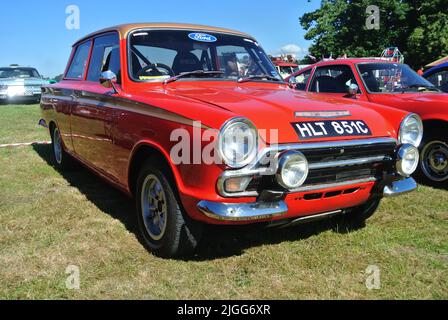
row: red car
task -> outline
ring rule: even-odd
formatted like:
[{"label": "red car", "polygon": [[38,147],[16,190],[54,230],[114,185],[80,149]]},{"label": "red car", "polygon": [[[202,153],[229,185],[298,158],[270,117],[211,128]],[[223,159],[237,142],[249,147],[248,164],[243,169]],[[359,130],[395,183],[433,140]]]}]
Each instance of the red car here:
[{"label": "red car", "polygon": [[397,195],[414,190],[417,184],[410,176],[418,166],[418,145],[423,134],[419,126],[420,118],[407,112],[353,100],[330,98],[299,93],[283,81],[268,57],[255,39],[241,32],[204,26],[177,24],[136,24],[114,27],[91,34],[75,44],[63,79],[60,83],[45,86],[41,104],[43,118],[40,123],[48,128],[52,138],[55,163],[60,168],[67,168],[74,158],[118,188],[135,198],[141,235],[148,248],[162,257],[173,257],[191,253],[199,241],[203,224],[238,224],[261,223],[272,226],[290,224],[338,215],[341,223],[360,225],[375,212],[382,197]]},{"label": "red car", "polygon": [[[418,114],[422,118],[425,131],[423,142],[420,147],[421,154],[418,175],[424,182],[437,186],[447,186],[448,179],[448,94],[442,92],[428,81],[416,73],[406,65],[379,59],[339,59],[320,62],[291,75],[285,80],[295,84],[296,90],[305,91],[327,97],[342,97],[355,98],[361,101],[367,101],[400,109]],[[355,85],[359,88],[356,95],[348,94],[349,85]]]}]

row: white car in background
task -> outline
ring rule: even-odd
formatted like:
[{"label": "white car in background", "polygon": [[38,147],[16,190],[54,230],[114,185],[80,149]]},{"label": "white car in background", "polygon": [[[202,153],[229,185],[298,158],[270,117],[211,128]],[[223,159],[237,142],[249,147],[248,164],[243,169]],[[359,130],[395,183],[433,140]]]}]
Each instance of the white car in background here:
[{"label": "white car in background", "polygon": [[38,71],[34,68],[28,67],[21,67],[17,65],[12,65],[8,67],[0,67],[0,102],[16,102],[20,101],[31,102],[39,102],[41,97],[41,88],[43,84],[47,84],[48,82],[42,78]]}]

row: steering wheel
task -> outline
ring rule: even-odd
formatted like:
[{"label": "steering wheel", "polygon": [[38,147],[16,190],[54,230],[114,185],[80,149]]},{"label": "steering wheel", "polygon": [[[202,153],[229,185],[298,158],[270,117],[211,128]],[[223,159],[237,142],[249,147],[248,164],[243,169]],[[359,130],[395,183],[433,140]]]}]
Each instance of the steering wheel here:
[{"label": "steering wheel", "polygon": [[175,76],[175,74],[173,70],[167,65],[159,63],[154,63],[143,68],[137,72],[137,75],[138,77],[143,76],[150,70],[155,71],[155,72],[160,74],[159,68],[163,69],[167,71],[169,76]]}]

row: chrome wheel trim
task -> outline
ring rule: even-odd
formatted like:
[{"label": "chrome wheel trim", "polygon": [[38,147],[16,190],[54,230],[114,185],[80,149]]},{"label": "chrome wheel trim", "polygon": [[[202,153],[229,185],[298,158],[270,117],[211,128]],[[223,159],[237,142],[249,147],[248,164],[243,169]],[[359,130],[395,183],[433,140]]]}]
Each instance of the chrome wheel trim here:
[{"label": "chrome wheel trim", "polygon": [[422,170],[427,177],[433,181],[442,182],[448,180],[448,143],[441,141],[432,141],[425,145],[422,151],[421,164]]},{"label": "chrome wheel trim", "polygon": [[166,194],[160,181],[155,175],[151,174],[145,178],[142,186],[141,197],[141,208],[142,216],[145,228],[151,238],[156,241],[161,240],[166,231],[168,211]]},{"label": "chrome wheel trim", "polygon": [[54,131],[53,136],[53,146],[55,158],[57,163],[60,164],[62,163],[62,149],[61,138],[58,130],[57,127]]}]

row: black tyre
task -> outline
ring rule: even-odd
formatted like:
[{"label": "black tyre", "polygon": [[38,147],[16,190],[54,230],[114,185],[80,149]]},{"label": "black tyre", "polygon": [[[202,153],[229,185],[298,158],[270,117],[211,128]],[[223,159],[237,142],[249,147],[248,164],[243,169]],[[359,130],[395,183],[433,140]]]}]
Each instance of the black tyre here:
[{"label": "black tyre", "polygon": [[57,168],[62,170],[66,170],[74,168],[74,160],[64,149],[59,129],[56,127],[54,127],[51,132],[52,143],[53,159],[55,164]]},{"label": "black tyre", "polygon": [[187,256],[193,254],[199,242],[202,232],[203,224],[193,220],[186,215],[174,190],[172,179],[163,172],[168,171],[154,162],[148,161],[142,167],[137,181],[136,196],[137,217],[140,231],[143,241],[147,248],[156,255],[165,258],[175,258]]},{"label": "black tyre", "polygon": [[422,183],[438,187],[448,187],[448,137],[444,136],[440,134],[430,133],[428,138],[423,141],[420,150],[420,165],[417,173],[417,177]]},{"label": "black tyre", "polygon": [[339,217],[338,223],[338,227],[344,229],[355,229],[364,228],[366,220],[370,218],[377,210],[381,201],[381,198],[373,198],[368,201],[362,205],[351,209],[346,211],[344,214]]}]

